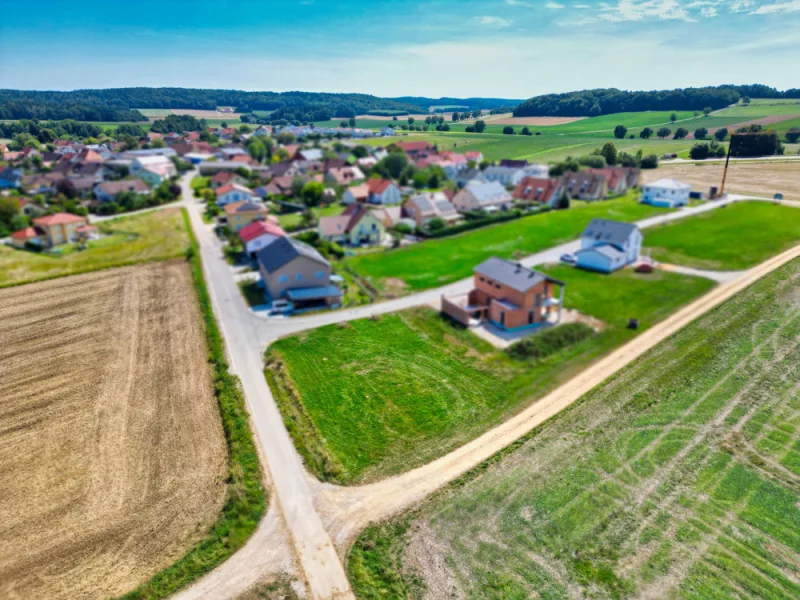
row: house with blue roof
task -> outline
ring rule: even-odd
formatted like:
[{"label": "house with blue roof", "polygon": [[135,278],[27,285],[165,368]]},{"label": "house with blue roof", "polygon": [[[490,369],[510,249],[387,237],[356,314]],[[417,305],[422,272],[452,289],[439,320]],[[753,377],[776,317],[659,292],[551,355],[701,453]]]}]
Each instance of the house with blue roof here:
[{"label": "house with blue roof", "polygon": [[605,219],[594,218],[581,235],[581,249],[575,254],[577,267],[605,273],[611,273],[637,261],[640,254],[643,237],[639,228],[635,224],[618,222]]}]

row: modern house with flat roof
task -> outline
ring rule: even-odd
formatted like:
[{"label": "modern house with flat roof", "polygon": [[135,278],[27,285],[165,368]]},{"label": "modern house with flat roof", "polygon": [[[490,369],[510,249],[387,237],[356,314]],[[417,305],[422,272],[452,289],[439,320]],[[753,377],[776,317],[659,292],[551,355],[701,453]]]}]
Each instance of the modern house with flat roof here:
[{"label": "modern house with flat roof", "polygon": [[[442,313],[467,327],[485,321],[505,331],[515,331],[560,322],[564,296],[565,283],[535,270],[527,268],[518,263],[493,256],[474,268],[474,289],[467,293],[455,296],[441,296]],[[559,288],[558,298],[555,287]]]}]

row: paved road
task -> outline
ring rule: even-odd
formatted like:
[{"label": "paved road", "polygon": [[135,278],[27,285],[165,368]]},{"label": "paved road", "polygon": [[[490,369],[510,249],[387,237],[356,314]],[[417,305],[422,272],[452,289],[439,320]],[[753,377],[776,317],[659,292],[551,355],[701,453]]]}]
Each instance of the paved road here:
[{"label": "paved road", "polygon": [[[358,488],[348,488],[347,496],[337,497],[337,488],[320,484],[307,475],[283,422],[273,397],[263,375],[263,352],[267,345],[282,336],[323,325],[394,311],[435,301],[444,293],[466,291],[472,283],[469,279],[400,299],[341,311],[320,313],[305,317],[288,319],[264,319],[249,310],[240,294],[231,270],[224,260],[220,243],[202,221],[202,206],[191,198],[190,174],[183,179],[184,199],[181,204],[187,206],[199,244],[215,312],[225,339],[232,370],[240,377],[251,415],[251,422],[264,455],[277,500],[313,599],[353,598],[345,572],[325,524],[342,539],[355,534],[367,515],[378,514],[386,516],[400,504],[419,499],[432,482],[418,483],[404,495],[392,479],[392,496],[383,501],[373,493],[362,497]],[[647,227],[705,212],[741,198],[732,196],[723,201],[717,201],[643,220],[638,225]],[[266,552],[270,549],[268,537],[257,535],[248,546],[248,552],[235,554],[222,568],[239,576],[247,571],[249,557],[261,547]],[[521,261],[527,266],[557,261],[560,254],[576,251],[580,242],[574,241],[527,257]],[[205,598],[231,596],[223,577],[212,575],[202,582]],[[467,468],[486,453],[479,451],[459,456],[472,456],[449,464],[456,470]],[[439,487],[451,479],[445,475],[432,483]],[[499,429],[482,437],[503,435]],[[258,570],[253,570],[253,584],[258,579]]]},{"label": "paved road", "polygon": [[250,412],[252,425],[264,454],[276,497],[313,600],[353,598],[347,577],[333,545],[314,507],[312,495],[304,468],[287,431],[263,374],[262,347],[253,332],[254,319],[244,302],[230,269],[224,260],[220,243],[202,220],[202,205],[191,200],[190,176],[182,180],[183,191],[194,231],[198,241],[215,312],[225,339],[232,371],[240,377]]}]

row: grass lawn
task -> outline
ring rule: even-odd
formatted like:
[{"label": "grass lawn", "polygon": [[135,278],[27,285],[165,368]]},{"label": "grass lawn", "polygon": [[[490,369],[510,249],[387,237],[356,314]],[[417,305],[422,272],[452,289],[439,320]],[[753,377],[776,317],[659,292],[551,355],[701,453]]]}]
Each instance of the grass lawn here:
[{"label": "grass lawn", "polygon": [[507,258],[528,255],[577,238],[592,218],[600,217],[626,221],[635,221],[657,214],[663,210],[639,204],[633,195],[618,199],[589,204],[576,201],[567,211],[554,211],[480,229],[454,236],[420,243],[410,247],[346,259],[349,266],[378,289],[383,289],[386,279],[402,280],[410,291],[418,291],[447,284],[470,276],[473,267],[492,255]]},{"label": "grass lawn", "polygon": [[71,248],[61,256],[36,253],[0,245],[0,287],[86,272],[136,263],[163,260],[184,256],[189,246],[185,223],[180,209],[168,208],[138,215],[117,218],[100,224],[99,228],[104,237],[90,243],[86,250],[78,250]]},{"label": "grass lawn", "polygon": [[250,307],[260,306],[266,304],[265,296],[265,292],[263,288],[259,286],[257,281],[240,281],[238,286],[245,300]]},{"label": "grass lawn", "polygon": [[[343,213],[347,206],[337,203],[335,203],[321,208],[316,207],[311,210],[317,218],[331,216],[337,216]],[[302,212],[298,212],[277,215],[281,227],[288,230],[297,228],[300,223]]]},{"label": "grass lawn", "polygon": [[603,332],[539,361],[514,360],[468,331],[451,324],[430,309],[415,309],[382,317],[320,328],[278,341],[268,350],[266,374],[281,409],[286,423],[309,469],[322,479],[346,483],[366,482],[405,471],[441,456],[509,417],[575,374],[591,362],[636,334],[624,328],[630,315],[640,317],[645,328],[712,287],[711,281],[667,273],[647,278],[626,273],[606,276],[555,267],[552,272],[567,282],[566,304],[609,321]]},{"label": "grass lawn", "polygon": [[444,597],[496,600],[534,598],[671,598],[685,600],[742,598],[781,599],[799,598],[800,542],[800,403],[796,394],[800,372],[800,296],[796,293],[800,272],[798,259],[682,330],[530,434],[525,441],[478,468],[407,515],[366,529],[349,553],[348,570],[358,599],[401,598]]},{"label": "grass lawn", "polygon": [[694,267],[721,270],[739,270],[752,267],[800,242],[800,209],[763,202],[743,202],[646,230],[643,246],[653,249],[653,257],[658,261]]}]

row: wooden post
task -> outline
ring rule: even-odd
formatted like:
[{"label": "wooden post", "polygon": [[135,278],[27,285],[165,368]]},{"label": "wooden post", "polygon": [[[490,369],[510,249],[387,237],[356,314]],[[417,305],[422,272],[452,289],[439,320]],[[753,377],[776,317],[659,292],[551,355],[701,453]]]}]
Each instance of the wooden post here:
[{"label": "wooden post", "polygon": [[725,191],[725,187],[730,158],[733,144],[732,135],[729,143],[729,147],[728,152],[726,157],[726,161],[723,174],[723,177],[720,189],[718,193],[718,197],[720,198],[724,195]]}]

